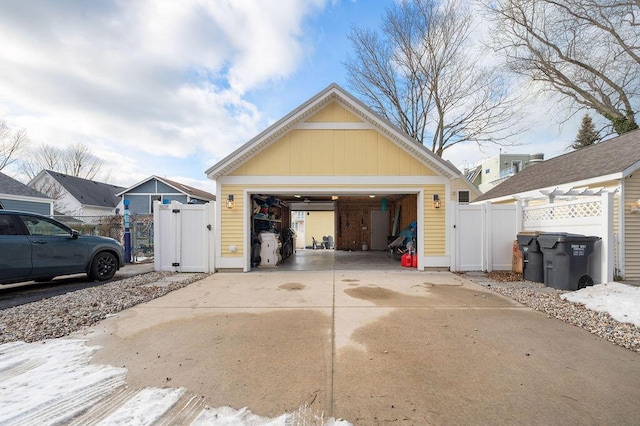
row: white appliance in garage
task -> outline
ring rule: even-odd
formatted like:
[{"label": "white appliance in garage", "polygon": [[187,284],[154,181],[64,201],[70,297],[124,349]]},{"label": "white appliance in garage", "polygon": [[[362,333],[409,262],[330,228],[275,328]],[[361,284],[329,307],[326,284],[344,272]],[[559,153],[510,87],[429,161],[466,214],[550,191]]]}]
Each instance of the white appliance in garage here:
[{"label": "white appliance in garage", "polygon": [[261,258],[260,267],[275,267],[281,258],[280,251],[280,243],[278,239],[278,235],[274,233],[266,232],[261,232],[258,237],[261,243],[261,247],[260,254]]}]

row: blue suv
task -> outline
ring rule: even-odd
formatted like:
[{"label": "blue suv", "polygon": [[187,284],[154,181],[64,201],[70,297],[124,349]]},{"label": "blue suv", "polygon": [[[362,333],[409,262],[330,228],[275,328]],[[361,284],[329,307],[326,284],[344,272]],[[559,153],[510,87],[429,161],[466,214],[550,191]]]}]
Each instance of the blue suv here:
[{"label": "blue suv", "polygon": [[117,270],[124,265],[124,251],[121,245],[114,239],[103,237],[81,235],[67,226],[51,218],[33,213],[0,210],[0,285],[31,280],[48,281],[56,276],[79,273],[86,273],[90,279],[101,281],[111,279]]}]

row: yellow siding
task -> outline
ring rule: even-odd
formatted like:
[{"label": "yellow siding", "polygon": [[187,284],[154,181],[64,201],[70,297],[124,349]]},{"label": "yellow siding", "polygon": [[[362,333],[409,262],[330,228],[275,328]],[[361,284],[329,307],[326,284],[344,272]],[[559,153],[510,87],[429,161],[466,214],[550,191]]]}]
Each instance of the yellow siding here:
[{"label": "yellow siding", "polygon": [[[225,257],[242,257],[244,249],[243,242],[243,231],[244,227],[243,218],[244,207],[243,192],[242,186],[223,185],[221,191],[220,199],[222,204],[221,213],[221,222],[222,224],[220,232],[221,236],[221,255]],[[234,209],[226,209],[226,201],[229,194],[233,194],[235,203]],[[230,246],[236,245],[236,252],[230,252]]]},{"label": "yellow siding", "polygon": [[[448,197],[445,196],[445,185],[426,185],[424,195],[424,215],[425,219],[424,226],[424,254],[427,256],[444,256],[446,251],[446,234],[445,215]],[[441,207],[437,209],[433,207],[433,194],[440,194]]]},{"label": "yellow siding", "polygon": [[635,213],[631,213],[632,206],[639,207],[635,204],[640,198],[640,172],[636,172],[630,177],[625,180],[625,274],[625,279],[632,280],[640,280],[640,212]]},{"label": "yellow siding", "polygon": [[470,202],[473,202],[477,196],[475,192],[468,186],[466,179],[465,180],[463,177],[450,181],[451,196],[450,198],[451,202],[457,202],[458,198],[458,191],[468,191],[470,198]]},{"label": "yellow siding", "polygon": [[332,176],[336,175],[353,176],[432,176],[437,174],[375,130],[297,130],[291,131],[235,170],[231,175],[240,176]]},{"label": "yellow siding", "polygon": [[321,241],[323,236],[334,236],[335,228],[334,221],[335,223],[335,215],[333,211],[310,211],[305,217],[305,246],[312,246],[312,237],[316,238],[316,240]]},{"label": "yellow siding", "polygon": [[335,102],[333,102],[316,114],[306,121],[311,122],[362,122],[362,120],[357,117],[353,114]]}]

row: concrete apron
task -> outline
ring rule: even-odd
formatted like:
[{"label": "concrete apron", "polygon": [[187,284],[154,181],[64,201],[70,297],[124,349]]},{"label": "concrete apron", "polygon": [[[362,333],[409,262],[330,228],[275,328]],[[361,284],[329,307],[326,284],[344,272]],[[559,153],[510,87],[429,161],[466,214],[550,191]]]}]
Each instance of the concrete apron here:
[{"label": "concrete apron", "polygon": [[128,386],[183,387],[204,397],[210,406],[248,407],[255,414],[270,417],[297,410],[302,404],[320,413],[364,425],[390,423],[419,424],[635,424],[640,416],[640,356],[596,337],[590,333],[508,300],[450,272],[385,271],[346,271],[259,273],[220,273],[148,303],[138,305],[100,323],[88,336],[91,344],[103,345],[92,361],[128,368]]}]

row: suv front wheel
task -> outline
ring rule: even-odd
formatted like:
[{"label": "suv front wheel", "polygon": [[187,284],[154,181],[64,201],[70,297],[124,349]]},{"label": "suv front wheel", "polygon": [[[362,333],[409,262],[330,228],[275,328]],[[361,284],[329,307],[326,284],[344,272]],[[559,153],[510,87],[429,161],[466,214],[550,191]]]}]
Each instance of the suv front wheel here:
[{"label": "suv front wheel", "polygon": [[111,279],[117,270],[118,264],[116,257],[112,253],[106,252],[99,252],[94,258],[90,269],[89,276],[92,280],[103,281]]}]

